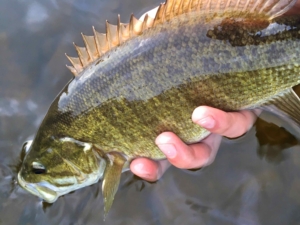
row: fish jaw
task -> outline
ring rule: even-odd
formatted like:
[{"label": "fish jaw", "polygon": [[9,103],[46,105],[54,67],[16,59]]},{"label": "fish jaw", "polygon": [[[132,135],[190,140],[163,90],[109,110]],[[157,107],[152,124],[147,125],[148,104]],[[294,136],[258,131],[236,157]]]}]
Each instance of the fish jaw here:
[{"label": "fish jaw", "polygon": [[[60,195],[58,193],[60,192],[55,191],[56,188],[54,187],[53,186],[51,190],[49,187],[39,185],[37,182],[37,184],[33,183],[29,183],[24,180],[21,175],[21,173],[18,173],[18,182],[20,186],[32,194],[43,199],[45,201],[49,203],[52,203],[56,201]],[[48,182],[44,182],[47,183],[50,185]]]},{"label": "fish jaw", "polygon": [[102,177],[103,176],[103,172],[100,174],[90,175],[85,181],[79,184],[78,183],[74,183],[74,185],[70,186],[58,187],[51,184],[49,182],[43,181],[39,183],[29,183],[24,180],[20,174],[19,172],[18,176],[18,182],[22,188],[23,188],[32,194],[35,195],[40,198],[49,203],[53,203],[54,202],[61,196],[69,193],[76,190],[93,184],[98,182]]},{"label": "fish jaw", "polygon": [[51,203],[55,202],[60,196],[64,195],[76,190],[93,184],[98,182],[103,176],[104,171],[106,166],[106,162],[101,158],[99,169],[100,170],[93,172],[95,173],[87,174],[86,173],[85,180],[78,183],[78,179],[74,176],[74,177],[67,178],[65,179],[69,179],[73,184],[69,186],[60,186],[60,187],[53,185],[50,183],[46,181],[42,181],[37,183],[31,183],[24,180],[21,174],[22,170],[18,174],[18,182],[20,186],[32,194],[42,199],[46,202]]}]

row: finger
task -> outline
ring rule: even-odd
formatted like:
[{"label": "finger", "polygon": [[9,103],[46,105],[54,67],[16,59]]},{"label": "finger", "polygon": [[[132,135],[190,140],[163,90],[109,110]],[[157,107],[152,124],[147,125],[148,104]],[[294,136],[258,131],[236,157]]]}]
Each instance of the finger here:
[{"label": "finger", "polygon": [[232,138],[238,137],[246,133],[252,126],[256,120],[258,115],[260,114],[261,110],[252,110],[254,111],[245,110],[237,112],[225,112],[211,107],[205,106],[200,106],[194,110],[192,117],[193,122],[205,128],[211,132]]},{"label": "finger", "polygon": [[187,145],[178,137],[172,132],[166,132],[159,135],[156,140],[156,143],[160,149],[161,149],[168,159],[170,163],[179,168],[189,169],[194,168],[199,168],[209,164],[213,161],[220,144],[221,140],[221,136],[214,134],[209,136],[200,143]]},{"label": "finger", "polygon": [[201,167],[207,166],[211,164],[214,161],[220,146],[222,140],[222,136],[217,134],[212,134],[210,135],[199,143],[200,144],[204,146],[206,145],[208,149],[209,148],[211,150],[209,158],[207,160],[206,164],[202,165]]},{"label": "finger", "polygon": [[145,180],[152,182],[158,180],[170,166],[170,163],[166,160],[157,161],[151,160],[147,158],[137,158],[132,161],[130,165],[130,168],[133,173],[138,176]]}]

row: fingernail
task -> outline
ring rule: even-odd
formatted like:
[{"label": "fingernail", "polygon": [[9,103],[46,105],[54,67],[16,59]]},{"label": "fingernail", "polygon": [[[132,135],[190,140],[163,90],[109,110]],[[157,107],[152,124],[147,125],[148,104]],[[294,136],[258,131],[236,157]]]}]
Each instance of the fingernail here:
[{"label": "fingernail", "polygon": [[210,129],[214,128],[215,124],[215,120],[210,116],[207,117],[197,121],[196,123],[203,127],[204,128]]},{"label": "fingernail", "polygon": [[177,153],[177,151],[174,145],[172,144],[161,144],[157,146],[161,149],[161,151],[168,157],[166,158],[170,158],[171,159],[176,157]]}]

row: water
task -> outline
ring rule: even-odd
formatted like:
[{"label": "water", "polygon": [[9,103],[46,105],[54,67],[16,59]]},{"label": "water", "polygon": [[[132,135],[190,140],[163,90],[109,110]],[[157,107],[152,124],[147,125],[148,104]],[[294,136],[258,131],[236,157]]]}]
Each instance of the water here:
[{"label": "water", "polygon": [[1,0],[0,5],[0,224],[77,224],[144,224],[181,224],[213,224],[243,224],[247,225],[272,224],[298,224],[300,220],[299,212],[300,202],[300,154],[298,142],[296,138],[298,131],[295,127],[273,116],[264,113],[263,117],[289,130],[294,136],[283,129],[261,121],[246,135],[239,139],[233,140],[224,139],[220,150],[214,163],[210,166],[200,170],[193,171],[170,168],[162,179],[155,183],[149,183],[133,176],[130,172],[123,174],[120,187],[111,210],[105,222],[103,222],[103,207],[101,189],[101,183],[84,188],[62,197],[53,204],[47,204],[20,188],[16,182],[17,171],[20,165],[20,151],[24,141],[32,138],[48,108],[55,96],[71,78],[71,73],[64,67],[68,62],[63,53],[75,56],[72,42],[82,45],[80,31],[91,36],[93,24],[98,31],[104,31],[104,23],[106,19],[115,24],[119,12],[124,23],[128,21],[130,13],[135,12],[138,17],[161,2],[157,0],[146,1],[130,0],[99,0],[87,1],[63,0],[33,1]]}]

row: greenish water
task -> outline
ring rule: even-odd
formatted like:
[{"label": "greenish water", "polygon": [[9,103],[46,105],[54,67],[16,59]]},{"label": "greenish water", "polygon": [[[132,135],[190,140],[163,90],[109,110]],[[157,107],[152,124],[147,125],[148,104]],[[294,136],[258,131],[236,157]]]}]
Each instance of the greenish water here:
[{"label": "greenish water", "polygon": [[118,12],[126,23],[132,11],[138,16],[160,3],[160,1],[116,0],[79,1],[69,0],[28,1],[2,0],[0,4],[0,224],[119,224],[156,224],[179,224],[212,224],[239,224],[253,225],[278,224],[300,224],[300,151],[298,142],[295,137],[299,137],[299,129],[284,121],[268,114],[263,114],[264,118],[286,128],[291,134],[282,128],[262,121],[247,134],[241,138],[233,140],[224,139],[220,150],[215,161],[211,166],[197,171],[182,170],[170,168],[160,181],[151,184],[135,177],[129,172],[123,174],[119,189],[113,207],[105,222],[103,222],[103,207],[101,189],[101,183],[84,188],[62,197],[53,204],[47,204],[20,188],[16,182],[17,169],[20,163],[20,152],[23,142],[32,138],[37,129],[51,102],[71,77],[71,73],[64,67],[68,62],[63,53],[75,56],[72,42],[82,45],[80,31],[91,36],[93,24],[98,31],[104,31],[104,21],[116,22]]}]

